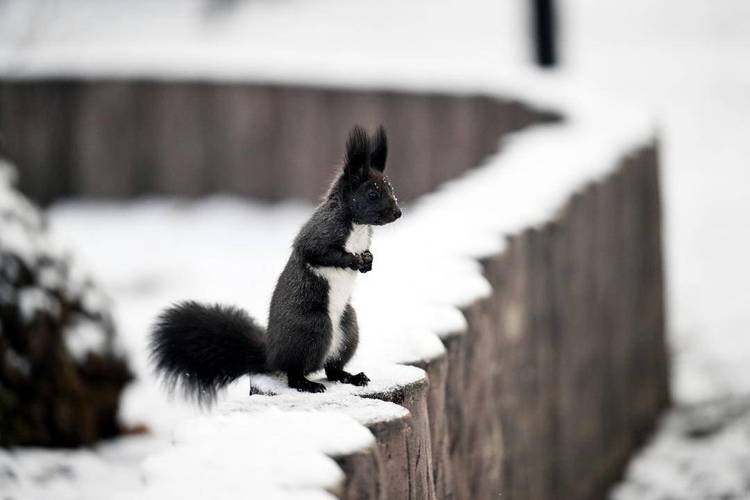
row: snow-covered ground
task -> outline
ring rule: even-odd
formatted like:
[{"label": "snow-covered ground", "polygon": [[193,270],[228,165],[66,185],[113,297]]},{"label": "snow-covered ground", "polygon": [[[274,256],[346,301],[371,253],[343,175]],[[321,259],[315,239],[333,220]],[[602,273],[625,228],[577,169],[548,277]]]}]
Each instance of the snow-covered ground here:
[{"label": "snow-covered ground", "polygon": [[660,431],[646,450],[631,462],[626,479],[612,491],[612,500],[656,500],[679,499],[691,500],[714,499],[750,499],[750,398],[731,398],[682,408],[671,413],[663,422]]},{"label": "snow-covered ground", "polygon": [[750,29],[750,3],[745,0],[628,0],[561,0],[565,15],[565,68],[569,72],[615,94],[649,106],[658,117],[661,141],[666,219],[667,269],[669,281],[670,334],[674,360],[674,393],[678,404],[695,404],[717,398],[734,409],[729,413],[718,411],[713,433],[698,437],[684,430],[692,415],[717,407],[712,403],[680,411],[670,417],[650,447],[631,466],[627,480],[614,496],[619,499],[684,498],[750,498],[750,415],[746,405],[736,404],[750,392],[750,249]]}]

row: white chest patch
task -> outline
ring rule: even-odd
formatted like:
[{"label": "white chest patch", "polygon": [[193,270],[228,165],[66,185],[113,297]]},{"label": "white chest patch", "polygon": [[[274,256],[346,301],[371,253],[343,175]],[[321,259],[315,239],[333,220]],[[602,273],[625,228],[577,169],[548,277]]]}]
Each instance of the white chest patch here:
[{"label": "white chest patch", "polygon": [[[342,316],[351,296],[358,271],[333,267],[312,267],[313,271],[327,281],[329,286],[328,305],[328,312],[332,327],[332,339],[326,359],[336,358],[341,348],[343,341],[343,333],[340,326]],[[368,249],[371,241],[371,227],[367,225],[352,224],[352,229],[345,243],[345,250],[350,253],[358,254]]]}]

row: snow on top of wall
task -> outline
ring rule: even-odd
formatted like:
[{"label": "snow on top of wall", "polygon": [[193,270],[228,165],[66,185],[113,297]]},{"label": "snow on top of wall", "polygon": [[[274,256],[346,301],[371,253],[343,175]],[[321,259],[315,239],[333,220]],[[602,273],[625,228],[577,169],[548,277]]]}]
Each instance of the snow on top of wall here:
[{"label": "snow on top of wall", "polygon": [[[361,424],[366,426],[389,420],[407,418],[410,414],[407,409],[397,404],[373,398],[359,396],[373,394],[377,391],[370,387],[353,390],[348,386],[341,384],[335,385],[331,384],[325,394],[303,394],[290,390],[284,385],[274,396],[254,394],[252,398],[224,402],[217,409],[217,413],[224,414],[259,412],[271,408],[294,411],[322,411],[327,412],[336,411],[349,416]],[[345,446],[336,453],[346,453],[358,448],[350,443],[339,441]]]},{"label": "snow on top of wall", "polygon": [[[413,384],[427,381],[424,371],[412,366],[393,364],[382,359],[378,360],[372,353],[361,353],[356,360],[348,365],[348,371],[355,373],[363,371],[368,375],[371,381],[366,387],[358,387],[345,384],[326,382],[323,378],[322,372],[317,374],[320,380],[326,387],[326,395],[336,397],[347,398],[351,395],[364,396],[393,392]],[[265,375],[251,375],[250,380],[250,385],[253,391],[265,395],[283,395],[301,400],[306,396],[298,393],[295,389],[289,389],[285,375]],[[362,358],[371,360],[372,364],[367,365],[362,362]],[[327,406],[329,402],[323,402],[318,398],[314,398],[310,401],[319,401]],[[372,407],[373,411],[385,408],[377,405]],[[377,419],[378,415],[374,414],[370,416],[369,421]],[[393,417],[393,413],[388,413],[388,418]],[[425,358],[416,358],[411,362]]]},{"label": "snow on top of wall", "polygon": [[[310,498],[322,498],[321,490],[334,490],[343,479],[343,473],[331,457],[363,449],[375,445],[372,434],[350,417],[339,411],[285,411],[271,406],[255,412],[239,411],[198,417],[178,424],[173,434],[173,446],[148,458],[143,464],[146,498],[247,498],[248,493],[257,498],[306,498],[305,491],[309,490]],[[199,480],[186,480],[186,473],[199,475]]]}]

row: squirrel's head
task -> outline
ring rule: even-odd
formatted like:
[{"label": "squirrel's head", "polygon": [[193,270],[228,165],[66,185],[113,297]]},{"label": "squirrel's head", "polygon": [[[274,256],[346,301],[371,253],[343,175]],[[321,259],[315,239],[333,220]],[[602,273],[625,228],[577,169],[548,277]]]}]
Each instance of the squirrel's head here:
[{"label": "squirrel's head", "polygon": [[369,137],[366,131],[361,126],[355,126],[350,132],[346,146],[346,154],[342,173],[340,179],[344,202],[355,223],[373,225],[383,225],[393,222],[401,216],[401,211],[392,187],[384,172],[387,156],[387,140],[384,128],[381,125],[373,136]]}]

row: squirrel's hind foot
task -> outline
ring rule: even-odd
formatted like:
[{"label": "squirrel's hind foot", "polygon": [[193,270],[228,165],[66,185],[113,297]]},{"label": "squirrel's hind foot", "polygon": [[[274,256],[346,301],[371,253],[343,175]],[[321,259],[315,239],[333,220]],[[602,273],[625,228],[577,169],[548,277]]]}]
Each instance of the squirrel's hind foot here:
[{"label": "squirrel's hind foot", "polygon": [[326,388],[323,384],[314,382],[307,379],[303,376],[296,376],[288,375],[288,386],[295,389],[300,392],[317,393],[321,393],[326,391]]},{"label": "squirrel's hind foot", "polygon": [[355,375],[349,373],[343,370],[326,368],[326,376],[329,381],[336,381],[357,386],[366,386],[371,380],[362,372]]},{"label": "squirrel's hind foot", "polygon": [[355,375],[352,375],[347,383],[357,386],[366,386],[371,380],[363,373],[365,372],[361,372]]}]

